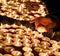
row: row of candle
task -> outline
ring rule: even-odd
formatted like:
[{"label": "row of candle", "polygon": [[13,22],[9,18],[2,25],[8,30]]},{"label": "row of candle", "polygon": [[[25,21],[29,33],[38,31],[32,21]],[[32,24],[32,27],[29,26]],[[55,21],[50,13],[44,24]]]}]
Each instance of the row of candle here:
[{"label": "row of candle", "polygon": [[[2,26],[2,28],[0,28],[0,50],[5,50],[7,54],[2,54],[2,52],[0,53],[1,56],[21,56],[24,55],[24,56],[28,56],[29,55],[29,56],[35,56],[35,53],[37,53],[38,54],[38,56],[49,56],[49,55],[55,55],[55,56],[59,56],[60,55],[60,41],[58,42],[54,40],[50,40],[50,38],[46,37],[43,36],[43,37],[37,31],[33,31],[30,28],[28,28],[22,25],[18,26],[18,25],[14,24],[13,25],[8,25],[8,24],[2,24],[0,26]],[[7,27],[4,27],[5,25],[7,25]],[[11,29],[11,26],[13,29]],[[15,33],[17,31],[17,33]],[[9,52],[10,54],[8,54]],[[12,31],[12,30],[14,30]],[[12,32],[14,32],[12,33]],[[18,48],[16,49],[16,48]],[[33,51],[33,50],[35,50]],[[34,53],[34,52],[36,52]],[[15,26],[16,26],[16,27]],[[22,33],[21,33],[22,32]]]},{"label": "row of candle", "polygon": [[[14,2],[40,2],[42,0],[14,0]],[[5,3],[9,1],[7,0],[3,0],[5,1],[0,0],[0,3],[3,2],[3,4],[7,4]],[[13,0],[8,0],[11,1]]]},{"label": "row of candle", "polygon": [[[42,4],[36,3],[29,3],[31,4],[27,3],[18,3],[20,2],[15,3],[15,2],[11,0],[11,1],[6,2],[6,4],[2,4],[1,7],[0,10],[0,15],[9,17],[14,19],[21,20],[28,20],[28,21],[36,18],[39,17],[43,16],[43,17],[47,15],[48,13],[47,9],[44,3],[42,1]],[[3,3],[5,1],[1,2]],[[35,5],[36,4],[38,5]],[[27,7],[27,5],[28,5],[28,6]],[[32,6],[33,6],[33,7],[32,8]],[[46,9],[46,10],[45,11],[45,9]],[[37,11],[34,11],[35,10]]]}]

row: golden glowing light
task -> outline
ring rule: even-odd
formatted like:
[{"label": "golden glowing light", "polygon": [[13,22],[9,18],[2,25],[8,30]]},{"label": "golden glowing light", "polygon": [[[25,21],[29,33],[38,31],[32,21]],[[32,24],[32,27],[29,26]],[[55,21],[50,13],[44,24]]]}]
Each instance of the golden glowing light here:
[{"label": "golden glowing light", "polygon": [[[40,16],[40,17],[43,16],[43,17],[47,15],[48,11],[47,13],[47,10],[46,11],[43,9],[47,9],[46,7],[46,5],[45,7],[43,3],[40,5],[39,6],[38,10],[34,11],[36,10],[32,10],[33,8],[32,9],[30,8],[31,6],[30,4],[27,8],[26,4],[28,4],[24,2],[30,2],[28,1],[33,2],[37,2],[35,3],[40,2],[42,1],[40,0],[22,0],[24,1],[20,0],[22,1],[15,0],[13,1],[11,0],[7,2],[7,0],[3,0],[5,1],[1,0],[0,2],[4,5],[1,6],[1,10],[0,11],[1,11],[0,15],[5,16],[18,20],[27,20],[28,21]],[[33,15],[35,16],[30,16],[29,13],[35,14]],[[33,6],[35,6],[34,4]],[[21,4],[21,2],[22,2],[22,3]],[[14,5],[14,6],[13,7],[13,5]],[[32,11],[29,11],[30,10]],[[3,11],[5,12],[2,12]],[[37,13],[37,14],[36,15],[36,13]],[[20,16],[20,14],[21,14],[21,15]],[[23,16],[22,17],[22,15],[23,15]]]}]

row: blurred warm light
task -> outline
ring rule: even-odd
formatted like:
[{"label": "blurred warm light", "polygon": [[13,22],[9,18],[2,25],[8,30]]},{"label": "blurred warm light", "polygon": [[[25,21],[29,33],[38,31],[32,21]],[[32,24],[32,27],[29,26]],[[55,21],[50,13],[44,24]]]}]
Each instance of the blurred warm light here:
[{"label": "blurred warm light", "polygon": [[43,37],[43,34],[41,33],[46,32],[48,31],[44,28],[46,27],[41,26],[37,28],[37,30],[40,34],[41,37]]},{"label": "blurred warm light", "polygon": [[[22,55],[22,54],[26,56],[26,55],[30,55],[31,56],[31,55],[34,56],[35,53],[32,52],[34,50],[35,52],[38,52],[38,55],[41,55],[42,56],[42,55],[45,55],[45,56],[51,54],[51,53],[55,55],[57,55],[57,56],[60,55],[59,50],[60,49],[60,45],[59,44],[60,44],[60,42],[58,42],[54,40],[51,40],[50,38],[46,37],[44,37],[42,33],[46,31],[44,27],[41,26],[41,27],[38,28],[38,32],[37,31],[33,31],[32,29],[28,28],[26,26],[20,25],[19,26],[14,23],[14,24],[10,25],[9,24],[3,24],[1,23],[1,25],[0,25],[0,50],[4,49],[5,51],[9,51],[12,54],[9,54],[7,53],[7,54],[3,54],[1,53],[1,55],[7,55],[8,54],[8,55]],[[10,51],[10,48],[7,47],[12,47],[11,49],[13,48],[14,50]],[[18,51],[19,48],[21,48],[22,49],[22,51]],[[15,47],[17,47],[18,49],[15,50]],[[14,45],[15,47],[13,47]],[[22,51],[24,51],[24,53]],[[50,45],[51,45],[51,48]],[[13,27],[11,28],[11,27]],[[14,28],[12,29],[12,28]],[[39,33],[39,32],[41,32]],[[5,48],[7,48],[5,49]],[[35,48],[33,49],[33,48]],[[22,46],[23,46],[23,47]],[[7,49],[7,50],[6,50]],[[16,54],[17,53],[17,54]]]},{"label": "blurred warm light", "polygon": [[[35,11],[34,10],[35,5],[33,5],[33,7],[29,4],[25,3],[27,2],[29,2],[27,1],[38,3],[36,2],[41,2],[41,0],[20,0],[22,1],[14,0],[15,1],[9,0],[7,3],[7,0],[3,0],[5,1],[1,0],[0,3],[2,3],[2,5],[0,9],[0,15],[5,16],[18,20],[27,20],[28,21],[38,17],[44,16],[43,17],[47,15],[48,12],[47,11],[47,9],[45,5],[44,4],[44,3],[37,5],[40,7],[36,9],[39,9]],[[32,13],[30,16],[29,13]],[[45,8],[46,10],[46,11],[44,10]],[[22,2],[22,3],[21,4],[21,2]],[[27,7],[27,5],[28,5],[28,6]],[[32,11],[32,9],[33,9],[33,10]],[[31,11],[30,12],[30,10],[31,10]],[[3,11],[5,12],[2,12]],[[36,15],[36,13],[37,13],[37,14]],[[21,14],[21,15],[20,16],[20,14]],[[35,15],[32,15],[33,14]]]},{"label": "blurred warm light", "polygon": [[0,28],[3,28],[3,25],[2,22]]},{"label": "blurred warm light", "polygon": [[[21,25],[23,24],[19,25],[18,25],[14,23],[11,25],[9,25],[6,21],[6,24],[1,23],[0,26],[0,56],[24,56],[22,55],[27,56],[35,56],[35,52],[36,53],[40,56],[50,56],[50,53],[51,54],[55,54],[53,55],[56,56],[54,55],[59,56],[60,54],[60,42],[53,40],[52,40],[48,37],[44,37],[42,33],[45,32],[46,32],[48,31],[44,28],[46,27],[40,26],[36,29],[38,30],[36,31],[31,30],[33,29],[27,28],[28,27]],[[35,3],[42,1],[40,0],[13,0],[15,1],[9,0],[7,3],[7,0],[0,0],[0,3],[2,3],[2,5],[0,9],[0,15],[5,16],[18,20],[28,20],[28,21],[38,17],[44,16],[42,17],[46,16],[48,12],[46,13],[47,12],[43,9],[47,9],[45,5],[43,4],[39,4],[39,7],[37,11],[36,9],[36,11],[31,9],[31,12],[29,9],[33,7],[31,5],[30,7],[31,4],[27,7],[26,5],[28,4],[25,2],[30,2],[28,3],[32,2],[36,2]],[[34,7],[36,6],[34,5],[33,5]],[[4,52],[5,50],[5,54]],[[51,56],[54,56],[52,55],[51,55]]]},{"label": "blurred warm light", "polygon": [[10,44],[11,42],[11,38],[8,33],[6,37],[7,44]]},{"label": "blurred warm light", "polygon": [[38,0],[29,0],[32,2],[41,2]]},{"label": "blurred warm light", "polygon": [[41,33],[46,32],[48,31],[44,28],[46,27],[40,26],[42,27],[38,27],[37,30],[39,32],[43,32]]}]

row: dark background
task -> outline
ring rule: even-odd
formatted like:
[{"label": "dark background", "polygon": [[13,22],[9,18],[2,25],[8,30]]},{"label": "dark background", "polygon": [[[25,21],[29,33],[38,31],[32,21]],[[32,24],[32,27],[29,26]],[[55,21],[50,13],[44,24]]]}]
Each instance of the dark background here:
[{"label": "dark background", "polygon": [[[55,27],[56,31],[60,31],[60,1],[58,0],[43,0],[41,1],[45,2],[47,8],[50,15],[52,15],[55,19],[56,24],[57,22],[57,27],[56,29]],[[53,18],[52,17],[52,19],[53,19]],[[56,21],[56,19],[57,19],[57,20]]]},{"label": "dark background", "polygon": [[[53,30],[57,32],[56,33],[54,37],[51,39],[59,40],[60,42],[60,1],[58,0],[43,0],[41,1],[45,2],[47,8],[50,15],[55,16],[57,17],[58,23],[55,19],[55,22],[57,22],[57,28],[56,28]],[[53,19],[53,18],[52,17],[52,19]]]},{"label": "dark background", "polygon": [[45,3],[48,9],[49,13],[56,15],[59,19],[60,17],[60,1],[58,0],[43,0]]}]

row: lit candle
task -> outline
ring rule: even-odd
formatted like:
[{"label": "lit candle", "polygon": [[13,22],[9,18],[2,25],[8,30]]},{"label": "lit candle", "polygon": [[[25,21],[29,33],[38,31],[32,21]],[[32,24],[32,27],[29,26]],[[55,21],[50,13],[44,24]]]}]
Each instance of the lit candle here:
[{"label": "lit candle", "polygon": [[23,25],[21,23],[20,27],[23,28]]},{"label": "lit candle", "polygon": [[15,24],[13,24],[12,27],[15,28],[18,26]]},{"label": "lit candle", "polygon": [[14,38],[14,40],[13,45],[17,47],[23,46],[22,45],[21,40],[18,38]]},{"label": "lit candle", "polygon": [[0,28],[2,29],[4,26],[2,23],[1,24]]},{"label": "lit candle", "polygon": [[21,16],[20,15],[19,20],[23,20],[23,16]]},{"label": "lit candle", "polygon": [[26,46],[24,47],[23,48],[24,51],[29,52],[33,50],[29,47]]},{"label": "lit candle", "polygon": [[10,25],[6,24],[5,23],[5,27],[8,28],[10,27]]},{"label": "lit candle", "polygon": [[14,18],[15,19],[19,18],[19,15],[16,14]]},{"label": "lit candle", "polygon": [[9,34],[7,34],[6,39],[8,44],[12,43],[11,42],[11,36],[10,38]]},{"label": "lit candle", "polygon": [[10,13],[6,15],[8,16],[6,17],[10,17],[11,19],[12,14]]},{"label": "lit candle", "polygon": [[22,53],[19,51],[13,51],[11,52],[13,56],[22,56]]},{"label": "lit candle", "polygon": [[5,13],[0,13],[0,15],[5,16]]},{"label": "lit candle", "polygon": [[22,3],[19,8],[18,11],[22,13],[24,13],[23,10],[25,6],[25,5],[26,4]]},{"label": "lit candle", "polygon": [[26,52],[25,51],[24,56],[33,56],[35,55],[31,52]]},{"label": "lit candle", "polygon": [[10,53],[11,52],[15,50],[14,48],[10,46],[8,46],[4,47],[4,49],[5,51]]},{"label": "lit candle", "polygon": [[40,15],[38,14],[33,15],[36,17],[40,17]]},{"label": "lit candle", "polygon": [[39,53],[39,56],[48,56],[48,54],[46,53]]},{"label": "lit candle", "polygon": [[8,32],[8,30],[6,29],[1,29],[2,32]]},{"label": "lit candle", "polygon": [[17,32],[20,34],[24,33],[23,32],[23,30],[21,29]]},{"label": "lit candle", "polygon": [[27,34],[31,32],[31,29],[29,28],[27,28],[26,31]]},{"label": "lit candle", "polygon": [[27,44],[24,40],[23,46],[30,47],[32,47],[32,45],[28,43]]},{"label": "lit candle", "polygon": [[6,40],[4,42],[5,45],[11,45],[11,38],[8,33],[7,36],[5,38]]},{"label": "lit candle", "polygon": [[14,33],[15,31],[15,29],[9,29],[10,32]]}]

